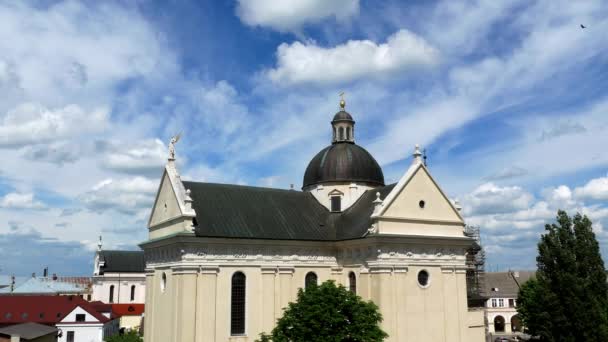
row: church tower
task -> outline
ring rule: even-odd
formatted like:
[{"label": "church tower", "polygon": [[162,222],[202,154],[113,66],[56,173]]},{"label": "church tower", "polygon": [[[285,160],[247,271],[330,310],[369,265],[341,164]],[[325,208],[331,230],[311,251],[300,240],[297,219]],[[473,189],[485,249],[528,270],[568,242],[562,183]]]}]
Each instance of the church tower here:
[{"label": "church tower", "polygon": [[311,193],[323,205],[333,212],[341,212],[349,208],[365,191],[384,185],[384,177],[381,167],[369,152],[355,143],[355,122],[351,114],[346,111],[346,102],[342,97],[339,111],[335,114],[331,123],[333,135],[332,136],[331,145],[318,152],[310,162],[305,172],[302,189]]}]

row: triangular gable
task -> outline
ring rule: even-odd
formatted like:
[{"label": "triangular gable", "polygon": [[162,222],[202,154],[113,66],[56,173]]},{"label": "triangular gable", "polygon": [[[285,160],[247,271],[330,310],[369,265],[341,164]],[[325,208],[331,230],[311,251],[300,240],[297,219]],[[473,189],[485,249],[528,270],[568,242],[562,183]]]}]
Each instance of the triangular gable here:
[{"label": "triangular gable", "polygon": [[190,205],[186,206],[186,202],[189,198],[187,191],[184,187],[173,161],[169,161],[166,166],[158,189],[152,211],[148,223],[148,227],[150,227],[174,218],[184,216],[191,217],[195,217],[195,212]]},{"label": "triangular gable", "polygon": [[[396,218],[400,218],[412,220],[460,223],[464,224],[463,218],[430,174],[425,166],[421,163],[414,163],[396,185],[383,202],[381,210],[374,216],[379,217]],[[420,205],[423,200],[423,209]]]},{"label": "triangular gable", "polygon": [[[75,304],[75,307],[71,310],[59,320],[58,324],[76,322],[75,315],[83,313],[86,314],[96,321],[96,322],[103,323],[107,322],[109,319],[102,314],[96,311],[87,303],[83,302],[84,303],[79,303]],[[86,323],[94,323],[94,321],[91,321],[88,317],[85,320]]]},{"label": "triangular gable", "polygon": [[150,227],[174,218],[182,216],[182,212],[175,192],[172,186],[167,172],[164,172],[155,200],[150,217],[148,225]]}]

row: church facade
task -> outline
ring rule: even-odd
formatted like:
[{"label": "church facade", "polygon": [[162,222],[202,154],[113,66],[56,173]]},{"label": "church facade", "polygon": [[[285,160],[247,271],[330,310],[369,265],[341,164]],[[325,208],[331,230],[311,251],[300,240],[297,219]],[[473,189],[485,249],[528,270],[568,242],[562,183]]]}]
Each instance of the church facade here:
[{"label": "church facade", "polygon": [[376,161],[366,150],[355,143],[355,122],[341,100],[340,109],[333,119],[331,144],[319,152],[310,162],[305,172],[302,191],[183,181],[175,165],[174,145],[177,139],[172,139],[169,155],[149,221],[149,240],[141,244],[146,260],[146,306],[145,341],[152,342],[255,341],[261,332],[270,332],[288,303],[295,300],[298,289],[314,282],[319,283],[332,279],[378,305],[383,316],[382,328],[389,334],[388,341],[480,341],[484,339],[483,314],[467,308],[466,255],[473,242],[464,232],[464,222],[459,210],[445,195],[424,164],[418,146],[414,151],[411,165],[396,184],[385,185],[382,170]]}]

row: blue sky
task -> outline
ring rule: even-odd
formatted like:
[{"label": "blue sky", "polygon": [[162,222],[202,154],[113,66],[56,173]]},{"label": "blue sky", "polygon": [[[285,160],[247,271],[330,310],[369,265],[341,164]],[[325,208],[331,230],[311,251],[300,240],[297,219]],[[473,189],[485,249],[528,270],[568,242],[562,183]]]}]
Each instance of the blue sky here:
[{"label": "blue sky", "polygon": [[301,186],[304,169],[314,154],[330,142],[330,119],[338,108],[339,92],[346,91],[347,109],[355,117],[357,142],[368,149],[382,165],[387,182],[396,182],[406,169],[415,143],[427,148],[430,170],[451,198],[461,201],[468,224],[480,225],[490,270],[534,268],[537,239],[558,208],[585,213],[592,219],[603,253],[608,253],[608,167],[608,89],[608,4],[601,1],[522,0],[496,1],[394,1],[322,0],[266,1],[261,0],[142,2],[6,1],[0,4],[0,141],[0,273],[26,275],[48,266],[57,274],[90,275],[98,236],[102,234],[105,248],[133,248],[147,237],[146,222],[166,156],[166,145],[173,133],[184,132],[177,148],[179,168],[186,179],[278,187]]}]

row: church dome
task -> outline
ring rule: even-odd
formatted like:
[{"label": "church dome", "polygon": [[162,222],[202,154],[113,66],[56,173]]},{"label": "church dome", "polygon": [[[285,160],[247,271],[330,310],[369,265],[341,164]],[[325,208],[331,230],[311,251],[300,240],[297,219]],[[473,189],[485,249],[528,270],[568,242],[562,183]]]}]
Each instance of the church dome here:
[{"label": "church dome", "polygon": [[353,143],[345,142],[339,142],[331,145],[320,151],[310,162],[305,172],[303,182],[303,188],[313,185],[331,182],[345,182],[366,183],[372,185],[384,186],[384,179],[382,169],[370,153],[363,148]]},{"label": "church dome", "polygon": [[354,122],[353,118],[352,117],[349,113],[344,110],[340,110],[342,111],[337,112],[334,117],[332,121],[332,122],[343,121],[349,121]]}]

